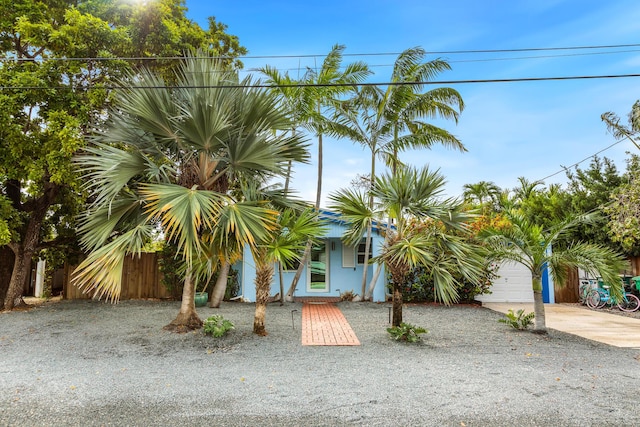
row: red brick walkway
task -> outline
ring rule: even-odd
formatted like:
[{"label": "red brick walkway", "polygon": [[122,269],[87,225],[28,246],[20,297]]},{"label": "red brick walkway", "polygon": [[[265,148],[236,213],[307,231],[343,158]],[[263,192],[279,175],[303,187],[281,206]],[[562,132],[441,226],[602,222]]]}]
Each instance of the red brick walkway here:
[{"label": "red brick walkway", "polygon": [[354,346],[361,344],[346,319],[339,309],[334,304],[328,303],[304,303],[302,309],[302,345]]}]

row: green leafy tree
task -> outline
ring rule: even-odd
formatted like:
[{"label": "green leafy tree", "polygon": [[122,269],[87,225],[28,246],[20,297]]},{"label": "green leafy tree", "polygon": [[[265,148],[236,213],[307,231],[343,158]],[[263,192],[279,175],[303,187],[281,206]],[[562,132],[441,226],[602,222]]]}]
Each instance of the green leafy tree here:
[{"label": "green leafy tree", "polygon": [[[245,51],[233,36],[224,35],[224,25],[211,20],[209,29],[205,31],[185,17],[184,1],[178,0],[163,0],[140,4],[102,0],[41,2],[17,0],[4,3],[0,17],[0,87],[0,197],[10,201],[9,209],[0,209],[0,224],[8,225],[10,240],[6,243],[6,229],[3,240],[11,255],[1,257],[0,304],[8,311],[21,301],[32,260],[42,248],[55,248],[74,240],[74,217],[83,208],[84,196],[71,161],[85,143],[85,136],[93,130],[102,128],[106,110],[112,104],[113,92],[109,88],[135,66],[144,65],[170,76],[176,60],[154,61],[155,56],[182,56],[186,50],[200,47],[213,49],[214,54],[226,55],[229,63]],[[150,59],[132,61],[117,60],[112,58],[133,56]]]},{"label": "green leafy tree", "polygon": [[509,226],[497,228],[487,227],[479,233],[490,249],[494,259],[514,261],[527,267],[532,275],[532,287],[534,298],[535,325],[533,330],[538,333],[546,333],[545,315],[542,294],[542,277],[544,269],[548,268],[556,285],[565,286],[568,268],[581,268],[591,274],[601,276],[606,283],[611,284],[611,290],[616,296],[621,297],[622,287],[618,274],[625,269],[626,263],[622,256],[604,245],[578,242],[565,247],[551,247],[579,223],[592,221],[596,215],[572,216],[548,228],[534,222],[517,210],[507,210],[501,214],[509,221]]},{"label": "green leafy tree", "polygon": [[636,155],[632,155],[627,162],[627,169],[625,182],[611,192],[609,203],[605,205],[604,210],[608,216],[607,229],[611,232],[610,236],[613,241],[620,244],[625,253],[634,256],[640,255],[640,157]]},{"label": "green leafy tree", "polygon": [[149,234],[159,227],[168,240],[175,243],[185,266],[185,276],[180,313],[167,328],[180,330],[197,328],[203,325],[195,310],[194,299],[196,273],[193,266],[204,257],[227,258],[228,252],[247,245],[255,248],[259,242],[264,242],[277,226],[277,211],[242,199],[236,190],[246,181],[264,182],[284,175],[288,161],[308,161],[308,152],[301,138],[287,136],[283,132],[290,128],[290,122],[273,93],[251,87],[251,77],[240,81],[235,72],[229,71],[213,59],[204,60],[202,51],[188,57],[178,71],[176,88],[167,87],[161,78],[150,72],[143,72],[131,80],[132,90],[119,92],[118,107],[111,110],[103,130],[95,135],[93,143],[78,160],[91,193],[92,207],[84,216],[80,230],[84,247],[91,253],[78,267],[74,275],[74,283],[113,300],[119,297],[123,261],[126,254],[138,253]]},{"label": "green leafy tree", "polygon": [[[567,176],[569,180],[567,190],[568,199],[570,204],[566,210],[578,214],[583,214],[602,209],[609,204],[612,196],[620,186],[624,183],[624,179],[613,162],[606,157],[602,159],[595,157],[591,162],[588,169],[577,168],[574,172],[568,171]],[[576,240],[602,244],[618,251],[623,249],[619,242],[614,242],[608,216],[601,216],[592,223],[580,224],[568,234],[568,240]]]}]

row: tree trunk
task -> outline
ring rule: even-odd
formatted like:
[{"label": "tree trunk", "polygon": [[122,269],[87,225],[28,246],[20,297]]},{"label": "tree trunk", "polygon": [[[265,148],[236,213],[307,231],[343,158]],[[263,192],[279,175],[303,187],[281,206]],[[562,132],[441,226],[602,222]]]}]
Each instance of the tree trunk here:
[{"label": "tree trunk", "polygon": [[[369,255],[371,248],[372,225],[371,221],[367,228],[367,233],[365,243],[365,249],[363,271],[361,287],[362,289],[362,296],[363,302],[365,299],[366,287],[368,268]],[[372,149],[371,167],[371,171],[369,193],[369,209],[373,211],[374,200],[372,191],[374,186],[375,174],[375,153]]]},{"label": "tree trunk", "polygon": [[228,273],[230,268],[230,264],[226,259],[221,266],[217,280],[214,286],[209,304],[209,308],[219,308],[224,297],[226,291],[228,278]]},{"label": "tree trunk", "polygon": [[14,253],[14,260],[13,271],[6,294],[4,298],[4,310],[10,311],[16,306],[24,304],[22,298],[25,284],[28,276],[27,275],[31,268],[31,261],[33,254],[33,250],[26,251],[22,243],[11,243],[10,246]]},{"label": "tree trunk", "polygon": [[367,277],[369,264],[369,255],[371,248],[372,223],[370,223],[367,229],[367,233],[365,243],[365,250],[364,257],[363,272],[361,286],[361,294],[364,302],[365,297],[367,281]]},{"label": "tree trunk", "polygon": [[320,207],[322,186],[323,164],[323,141],[322,134],[318,134],[318,174],[317,187],[315,207],[317,211]]},{"label": "tree trunk", "polygon": [[260,265],[256,262],[256,277],[255,281],[256,287],[256,304],[253,327],[253,332],[258,335],[265,336],[268,334],[265,328],[266,309],[269,298],[271,282],[274,271],[272,264]]},{"label": "tree trunk", "polygon": [[399,326],[403,321],[402,317],[403,303],[403,298],[400,286],[394,283],[393,288],[392,311],[392,326],[395,327]]},{"label": "tree trunk", "polygon": [[278,263],[279,284],[280,290],[279,289],[280,301],[280,305],[283,305],[285,301],[284,286],[283,267],[282,263]]},{"label": "tree trunk", "polygon": [[[293,302],[293,295],[294,293],[310,254],[313,242],[309,241],[306,246],[302,257],[291,284],[284,299],[289,302]],[[315,207],[316,211],[320,209],[322,184],[323,162],[323,142],[322,133],[318,133],[318,174]],[[318,111],[321,109],[318,105]]]},{"label": "tree trunk", "polygon": [[169,324],[164,327],[164,329],[176,332],[186,332],[201,328],[203,324],[203,322],[198,315],[195,308],[195,287],[192,278],[192,273],[190,268],[187,268],[183,289],[182,300],[179,313],[175,319]]},{"label": "tree trunk", "polygon": [[533,332],[542,334],[546,334],[547,332],[545,317],[545,312],[542,293],[542,282],[541,278],[534,277],[533,280],[534,308],[534,327]]},{"label": "tree trunk", "polygon": [[7,246],[2,246],[0,249],[0,310],[3,310],[4,299],[7,293],[12,274],[15,257],[12,250]]},{"label": "tree trunk", "polygon": [[383,266],[382,263],[378,263],[375,270],[368,287],[367,292],[364,298],[365,302],[366,301],[372,300],[372,296],[377,283],[379,277]]},{"label": "tree trunk", "polygon": [[300,264],[297,269],[291,284],[287,292],[285,300],[289,302],[293,302],[293,295],[294,293],[305,266],[309,258],[312,246],[312,242],[308,241],[303,255],[301,261],[300,259]]},{"label": "tree trunk", "polygon": [[[45,181],[43,195],[34,200],[30,205],[28,223],[21,242],[10,243],[9,246],[13,252],[15,257],[11,279],[3,303],[3,309],[8,311],[13,309],[16,304],[24,303],[22,299],[25,284],[31,269],[32,258],[36,252],[40,241],[40,230],[49,207],[55,200],[59,191],[59,186]],[[20,206],[19,201],[13,200],[14,204]]]}]

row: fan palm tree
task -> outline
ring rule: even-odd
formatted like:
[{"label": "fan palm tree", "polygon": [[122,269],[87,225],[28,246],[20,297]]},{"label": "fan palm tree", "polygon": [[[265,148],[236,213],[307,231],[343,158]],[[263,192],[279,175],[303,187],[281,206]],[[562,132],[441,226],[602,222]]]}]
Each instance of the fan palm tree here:
[{"label": "fan palm tree", "polygon": [[565,237],[578,224],[592,221],[596,218],[594,214],[570,217],[546,230],[542,226],[531,221],[517,209],[503,211],[503,216],[508,219],[511,225],[507,227],[485,229],[479,235],[488,245],[494,258],[498,260],[509,260],[522,264],[528,268],[532,275],[532,287],[534,298],[534,311],[535,317],[534,332],[546,333],[545,314],[542,293],[542,276],[545,268],[549,269],[555,284],[565,286],[568,269],[578,267],[593,275],[599,275],[607,283],[611,285],[611,292],[620,299],[622,295],[622,286],[619,273],[625,269],[626,262],[621,255],[602,245],[577,242],[564,247],[557,246],[550,250],[554,244]]},{"label": "fan palm tree", "polygon": [[[377,86],[369,86],[357,89],[351,99],[342,103],[339,112],[339,133],[368,148],[371,155],[370,182],[374,183],[376,179],[376,158],[381,157],[394,173],[401,164],[397,154],[405,149],[429,148],[436,144],[440,144],[462,151],[466,151],[465,147],[454,135],[443,129],[428,123],[425,119],[437,118],[452,119],[457,123],[458,117],[464,106],[463,100],[458,92],[450,88],[436,88],[422,93],[425,82],[451,67],[446,61],[438,59],[427,62],[422,62],[426,54],[423,48],[411,48],[401,53],[395,61],[390,84],[384,90]],[[365,260],[369,256],[371,236],[371,228],[366,233],[365,248]],[[363,268],[362,295],[366,293],[367,268]],[[371,197],[368,204],[372,207],[374,201]]]},{"label": "fan palm tree", "polygon": [[387,229],[387,236],[379,258],[384,265],[391,278],[393,297],[393,327],[402,324],[402,290],[408,283],[410,272],[417,267],[424,267],[433,281],[437,300],[447,304],[458,301],[457,277],[474,282],[479,282],[484,274],[484,260],[482,249],[465,239],[466,224],[472,216],[462,211],[462,204],[452,199],[441,200],[445,182],[440,173],[430,171],[426,168],[419,169],[399,167],[394,175],[387,173],[377,179],[371,192],[375,200],[376,211],[369,210],[365,199],[369,196],[349,190],[343,190],[331,195],[332,208],[342,213],[345,220],[351,227],[344,237],[345,243],[352,244],[359,241],[371,222],[370,218],[376,216],[390,218],[394,226]]},{"label": "fan palm tree", "polygon": [[252,87],[251,77],[239,81],[237,74],[226,70],[213,58],[204,59],[202,52],[186,58],[177,73],[175,86],[168,87],[163,80],[150,72],[143,71],[124,82],[132,89],[119,92],[117,108],[112,109],[105,128],[94,137],[93,143],[77,161],[87,182],[92,204],[83,217],[80,231],[82,244],[90,255],[75,269],[74,284],[115,302],[119,298],[123,260],[126,255],[138,253],[151,234],[159,228],[167,239],[175,242],[185,265],[185,282],[180,313],[168,327],[179,329],[198,328],[201,324],[194,305],[194,263],[212,248],[254,246],[276,228],[277,211],[236,199],[231,190],[240,182],[251,179],[263,182],[284,174],[289,161],[308,161],[307,147],[299,137],[286,135],[282,132],[290,128],[290,120],[272,93]]}]

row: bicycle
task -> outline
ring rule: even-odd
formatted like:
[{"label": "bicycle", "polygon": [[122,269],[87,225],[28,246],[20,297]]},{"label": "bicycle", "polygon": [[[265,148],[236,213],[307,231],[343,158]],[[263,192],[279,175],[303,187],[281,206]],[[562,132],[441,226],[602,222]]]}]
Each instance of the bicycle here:
[{"label": "bicycle", "polygon": [[[580,279],[579,292],[579,302],[583,305],[589,306],[588,300],[594,300],[593,292],[598,292],[594,289],[597,288],[597,280],[593,279]],[[599,298],[596,299],[599,301]]]},{"label": "bicycle", "polygon": [[621,300],[617,300],[615,296],[609,292],[609,286],[599,284],[597,289],[593,289],[593,292],[588,292],[586,299],[587,306],[591,308],[602,308],[606,305],[613,307],[615,304],[620,311],[633,312],[640,308],[640,299],[632,293],[624,292]]}]

